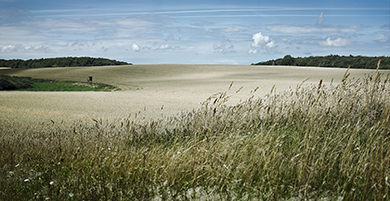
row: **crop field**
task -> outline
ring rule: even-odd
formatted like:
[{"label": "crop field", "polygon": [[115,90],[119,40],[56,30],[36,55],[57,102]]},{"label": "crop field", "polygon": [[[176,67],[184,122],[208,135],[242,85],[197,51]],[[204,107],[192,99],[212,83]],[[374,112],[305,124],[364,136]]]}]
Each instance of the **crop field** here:
[{"label": "crop field", "polygon": [[[102,92],[1,92],[0,103],[0,118],[4,121],[11,121],[15,124],[21,123],[27,125],[40,124],[53,121],[65,121],[77,119],[87,120],[98,119],[112,119],[133,117],[137,115],[137,119],[155,119],[167,116],[173,116],[183,112],[199,108],[202,102],[215,93],[226,91],[232,82],[231,97],[227,104],[235,104],[252,96],[262,97],[269,93],[275,85],[274,91],[281,92],[290,88],[294,88],[308,78],[305,83],[317,83],[322,79],[324,83],[339,83],[347,69],[312,68],[304,67],[246,66],[206,65],[131,65],[129,66],[79,67],[63,68],[45,68],[21,70],[6,70],[0,73],[10,75],[62,81],[71,81],[86,82],[89,75],[94,77],[92,81],[118,86],[123,90],[109,93]],[[371,70],[350,70],[351,77],[363,78]],[[249,93],[258,87],[257,93]]]},{"label": "crop field", "polygon": [[198,65],[166,65],[142,65],[29,69],[22,70],[0,69],[0,74],[64,81],[86,82],[89,75],[93,77],[93,82],[118,86],[122,90],[110,92],[50,92],[0,91],[0,182],[0,200],[160,200],[291,200],[312,199],[335,200],[389,200],[390,194],[390,71],[303,67],[268,66]]}]

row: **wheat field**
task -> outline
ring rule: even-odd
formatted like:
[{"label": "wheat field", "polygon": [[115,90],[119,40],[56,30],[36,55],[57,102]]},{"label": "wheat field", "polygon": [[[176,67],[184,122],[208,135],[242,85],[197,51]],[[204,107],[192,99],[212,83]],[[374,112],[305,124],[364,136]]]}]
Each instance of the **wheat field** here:
[{"label": "wheat field", "polygon": [[0,92],[0,181],[0,200],[390,200],[390,71],[376,71],[316,68],[255,66],[181,65],[140,65],[134,66],[38,69],[15,71],[7,74],[64,80],[84,81],[89,76],[93,76],[95,81],[119,86],[124,90],[112,92]]},{"label": "wheat field", "polygon": [[[93,81],[118,86],[123,90],[114,92],[0,92],[0,120],[8,124],[37,125],[44,123],[67,121],[101,119],[108,120],[132,117],[137,117],[137,120],[162,118],[199,108],[201,103],[213,94],[224,91],[233,83],[233,91],[241,90],[230,98],[228,104],[235,104],[252,96],[262,97],[269,93],[273,87],[276,92],[281,92],[290,88],[294,88],[305,79],[307,84],[316,83],[321,79],[326,83],[338,83],[347,69],[314,68],[304,67],[262,66],[207,65],[166,65],[141,65],[119,66],[87,67],[52,68],[18,70],[7,74],[17,76],[25,76],[34,78],[64,81],[75,81],[86,82],[88,76],[93,76]],[[362,78],[371,70],[357,70],[353,69],[349,71],[352,77]],[[254,95],[249,92],[259,87]]]}]

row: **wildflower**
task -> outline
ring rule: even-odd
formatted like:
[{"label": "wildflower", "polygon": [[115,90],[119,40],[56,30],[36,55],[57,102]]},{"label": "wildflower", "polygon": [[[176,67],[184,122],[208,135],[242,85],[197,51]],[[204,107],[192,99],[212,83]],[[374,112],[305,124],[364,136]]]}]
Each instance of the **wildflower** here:
[{"label": "wildflower", "polygon": [[29,182],[30,180],[29,179],[25,179],[24,182]]},{"label": "wildflower", "polygon": [[72,197],[75,195],[73,193],[69,193],[69,197],[73,198]]},{"label": "wildflower", "polygon": [[52,181],[48,184],[53,185],[54,183],[54,181]]},{"label": "wildflower", "polygon": [[21,164],[17,164],[16,166],[15,164],[15,167],[19,167],[20,165]]},{"label": "wildflower", "polygon": [[14,175],[14,172],[13,171],[9,171],[9,175],[12,176]]}]

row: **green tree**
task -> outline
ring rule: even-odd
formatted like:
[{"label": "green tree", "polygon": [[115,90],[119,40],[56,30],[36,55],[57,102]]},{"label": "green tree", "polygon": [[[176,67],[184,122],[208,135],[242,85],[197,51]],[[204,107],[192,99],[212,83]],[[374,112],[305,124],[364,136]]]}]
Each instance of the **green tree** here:
[{"label": "green tree", "polygon": [[281,65],[290,65],[294,64],[295,59],[290,55],[288,55],[284,56],[284,57],[281,61]]},{"label": "green tree", "polygon": [[265,62],[259,62],[253,65],[270,65],[274,61],[278,65],[284,65],[307,66],[331,67],[348,68],[346,67],[357,68],[373,69],[377,68],[377,64],[379,60],[381,60],[380,69],[390,69],[390,57],[383,56],[379,57],[355,56],[350,55],[348,56],[331,55],[325,56],[312,56],[304,58],[299,58],[301,57],[295,58],[291,57],[291,55],[287,55],[283,57],[285,58],[281,58],[274,60],[270,60]]}]

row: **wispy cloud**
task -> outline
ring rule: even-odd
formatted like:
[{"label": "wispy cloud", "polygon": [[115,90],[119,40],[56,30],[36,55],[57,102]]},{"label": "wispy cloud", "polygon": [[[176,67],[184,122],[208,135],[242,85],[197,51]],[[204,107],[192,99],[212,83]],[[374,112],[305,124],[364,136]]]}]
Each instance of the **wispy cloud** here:
[{"label": "wispy cloud", "polygon": [[233,53],[237,53],[234,49],[234,45],[229,39],[225,39],[227,40],[223,40],[220,44],[215,44],[213,45],[214,53],[219,53],[226,54]]},{"label": "wispy cloud", "polygon": [[[383,11],[389,10],[385,8],[374,7],[370,8],[345,8],[329,7],[325,8],[321,7],[302,7],[266,6],[234,6],[237,8],[227,8],[221,5],[215,6],[206,5],[202,6],[196,6],[190,9],[186,7],[178,7],[173,9],[168,7],[161,7],[159,11],[152,8],[154,7],[149,8],[145,6],[143,9],[136,9],[130,4],[126,4],[119,8],[108,6],[104,8],[90,8],[68,9],[53,9],[35,10],[29,11],[33,14],[38,16],[63,17],[104,17],[127,16],[154,15],[169,15],[174,18],[196,18],[217,17],[221,18],[226,17],[275,17],[298,16],[302,17],[311,16],[317,16],[312,14],[302,14],[302,12],[321,11],[376,11],[374,10]],[[327,15],[330,16],[360,16],[355,14],[346,14],[345,13],[338,15]],[[290,12],[290,14],[286,14],[286,12]]]},{"label": "wispy cloud", "polygon": [[[157,4],[149,0],[120,2],[114,0],[109,3],[100,1],[83,1],[76,4],[71,0],[59,4],[54,2],[40,6],[31,3],[31,9],[25,9],[29,5],[11,7],[0,9],[0,49],[2,57],[17,58],[43,57],[71,55],[83,55],[105,57],[110,57],[136,63],[182,62],[187,63],[239,62],[245,64],[262,59],[270,59],[288,54],[303,55],[308,52],[314,54],[328,54],[335,50],[352,54],[356,52],[373,52],[360,45],[374,43],[370,47],[382,54],[389,51],[388,44],[389,38],[388,25],[380,28],[388,22],[389,9],[385,7],[369,8],[365,7],[347,8],[334,6],[330,3],[307,6],[300,2],[281,4],[270,2],[262,2],[262,6],[252,0],[249,4],[246,0],[238,4],[220,3],[196,4],[189,1],[162,1]],[[3,3],[16,6],[20,3]],[[320,5],[331,5],[326,7]]]},{"label": "wispy cloud", "polygon": [[270,31],[279,33],[296,34],[300,34],[319,33],[333,33],[338,32],[343,33],[354,32],[358,31],[358,27],[354,26],[341,26],[327,25],[323,25],[324,17],[324,12],[321,12],[319,16],[318,17],[318,21],[313,25],[304,24],[304,25],[279,24],[275,24],[267,25],[266,28]]},{"label": "wispy cloud", "polygon": [[36,51],[43,52],[51,52],[51,50],[49,47],[40,45],[30,45],[16,44],[14,45],[10,45],[0,46],[0,52],[4,53],[21,52],[27,52],[31,51],[38,52]]},{"label": "wispy cloud", "polygon": [[178,48],[176,45],[172,44],[163,44],[159,46],[156,50],[174,50]]},{"label": "wispy cloud", "polygon": [[352,26],[325,26],[305,25],[295,25],[283,24],[280,24],[276,25],[269,25],[265,27],[270,31],[281,33],[297,34],[306,33],[317,33],[321,32],[325,33],[326,32],[330,33],[335,32],[354,32],[358,31],[358,27]]},{"label": "wispy cloud", "polygon": [[324,19],[323,14],[323,12],[321,12],[320,16],[318,18],[317,24],[320,25],[321,25]]}]

